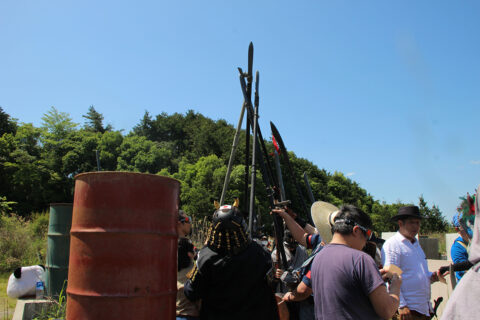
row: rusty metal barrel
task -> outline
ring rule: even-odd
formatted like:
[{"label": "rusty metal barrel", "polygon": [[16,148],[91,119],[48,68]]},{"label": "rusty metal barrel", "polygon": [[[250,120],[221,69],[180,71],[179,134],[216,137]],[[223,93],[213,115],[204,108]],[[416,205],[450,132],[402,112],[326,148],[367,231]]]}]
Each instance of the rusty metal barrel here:
[{"label": "rusty metal barrel", "polygon": [[46,272],[45,283],[46,283],[47,295],[53,297],[58,297],[68,276],[69,255],[70,245],[70,231],[72,220],[72,203],[54,203],[50,204],[47,246]]},{"label": "rusty metal barrel", "polygon": [[176,265],[177,243],[176,226],[180,183],[177,180],[156,175],[124,172],[95,172],[76,175],[71,235],[70,254],[67,294],[67,319],[174,319],[176,303]]}]

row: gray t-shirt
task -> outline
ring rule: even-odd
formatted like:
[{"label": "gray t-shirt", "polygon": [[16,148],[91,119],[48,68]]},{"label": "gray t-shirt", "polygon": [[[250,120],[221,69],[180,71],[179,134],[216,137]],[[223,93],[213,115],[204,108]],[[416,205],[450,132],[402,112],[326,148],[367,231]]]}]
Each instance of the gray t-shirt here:
[{"label": "gray t-shirt", "polygon": [[329,244],[321,251],[316,256],[312,265],[312,286],[315,304],[315,313],[316,319],[364,319],[368,320],[377,319],[381,319],[376,313],[369,299],[369,294],[381,285],[385,284],[374,261],[370,256],[363,252],[341,244]]}]

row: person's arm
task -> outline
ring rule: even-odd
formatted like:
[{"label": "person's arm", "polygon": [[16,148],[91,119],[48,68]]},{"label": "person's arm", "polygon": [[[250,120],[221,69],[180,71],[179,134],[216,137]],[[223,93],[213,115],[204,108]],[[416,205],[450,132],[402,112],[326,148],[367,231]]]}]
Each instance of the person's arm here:
[{"label": "person's arm", "polygon": [[394,274],[390,280],[389,290],[387,291],[386,287],[383,284],[379,286],[373,291],[370,293],[369,298],[373,306],[375,311],[381,318],[386,319],[390,319],[394,315],[398,308],[400,299],[399,297],[400,293],[401,281],[402,283],[401,277],[396,274]]},{"label": "person's arm", "polygon": [[304,228],[305,232],[309,234],[313,234],[317,233],[317,230],[313,226],[308,223],[307,223]]},{"label": "person's arm", "polygon": [[195,264],[194,268],[187,274],[188,279],[184,285],[184,293],[187,298],[191,301],[195,301],[200,299],[203,291],[204,289],[204,280],[201,274],[200,274],[196,264]]},{"label": "person's arm", "polygon": [[307,246],[305,238],[307,234],[303,228],[283,209],[273,209],[272,212],[280,215],[285,222],[293,237],[296,241],[305,247],[307,247]]},{"label": "person's arm", "polygon": [[308,298],[312,293],[312,288],[308,287],[303,281],[301,282],[300,282],[295,290],[291,292],[287,292],[283,297],[282,299],[285,301],[289,302],[296,301],[302,301]]},{"label": "person's arm", "polygon": [[[394,247],[391,243],[385,243],[381,250],[382,258],[382,263],[384,267],[392,264],[401,267],[401,255]],[[399,296],[400,300],[399,307],[402,308],[406,306],[406,301],[403,296],[403,295],[400,289],[400,293]]]}]

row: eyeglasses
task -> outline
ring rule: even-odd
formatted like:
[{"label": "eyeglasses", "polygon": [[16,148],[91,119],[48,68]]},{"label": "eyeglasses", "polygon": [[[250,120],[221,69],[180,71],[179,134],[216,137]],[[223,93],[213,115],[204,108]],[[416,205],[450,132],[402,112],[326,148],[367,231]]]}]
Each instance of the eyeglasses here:
[{"label": "eyeglasses", "polygon": [[335,220],[335,223],[344,223],[349,225],[358,226],[363,232],[367,238],[367,241],[370,241],[372,237],[373,233],[374,232],[370,229],[368,229],[349,219],[339,219]]}]

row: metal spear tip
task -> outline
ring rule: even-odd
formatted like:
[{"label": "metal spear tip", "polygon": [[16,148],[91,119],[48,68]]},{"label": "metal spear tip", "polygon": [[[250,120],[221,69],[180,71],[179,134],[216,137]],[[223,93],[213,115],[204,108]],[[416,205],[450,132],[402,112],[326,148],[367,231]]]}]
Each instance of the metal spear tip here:
[{"label": "metal spear tip", "polygon": [[248,53],[248,73],[250,77],[252,75],[253,63],[253,43],[251,42],[249,46]]},{"label": "metal spear tip", "polygon": [[277,128],[276,127],[272,121],[270,121],[270,124],[272,131],[277,132],[278,132]]}]

